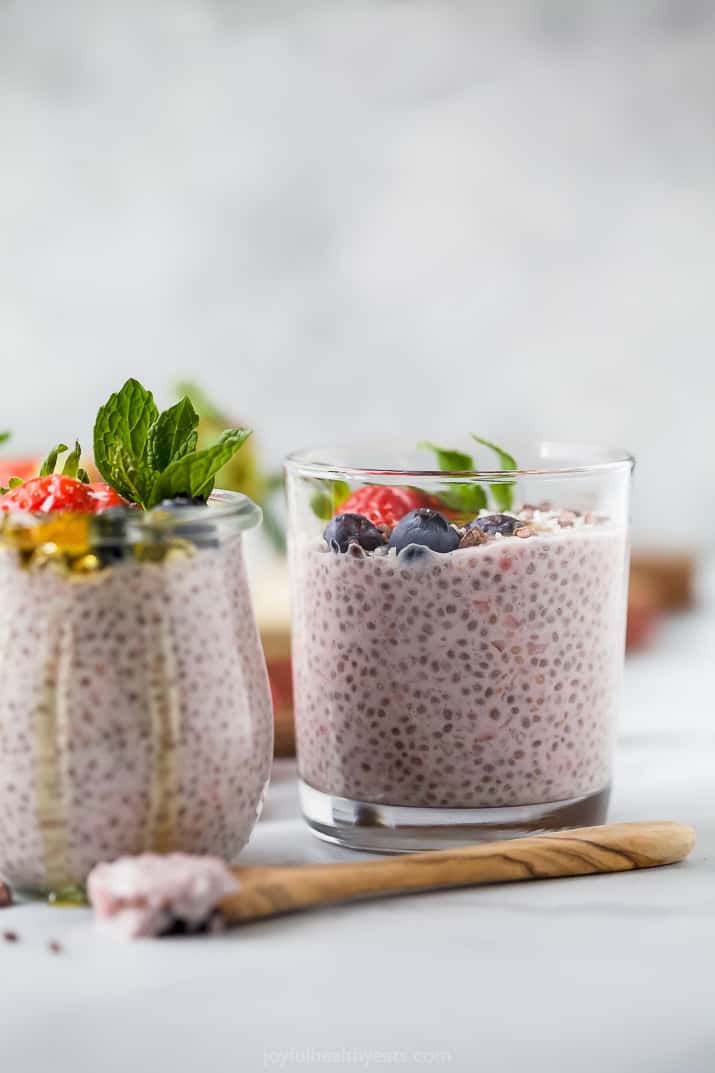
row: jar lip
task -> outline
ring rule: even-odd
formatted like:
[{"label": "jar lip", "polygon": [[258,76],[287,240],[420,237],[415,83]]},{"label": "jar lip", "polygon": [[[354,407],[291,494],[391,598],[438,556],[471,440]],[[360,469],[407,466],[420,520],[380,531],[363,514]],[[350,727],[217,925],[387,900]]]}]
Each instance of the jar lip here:
[{"label": "jar lip", "polygon": [[224,522],[232,528],[241,531],[249,530],[260,524],[263,514],[261,508],[245,494],[228,490],[216,489],[210,495],[208,501],[209,514],[205,506],[199,504],[184,507],[175,512],[163,510],[159,506],[148,512],[139,511],[131,513],[131,530],[155,533],[168,533],[196,522]]},{"label": "jar lip", "polygon": [[[359,480],[369,477],[394,478],[437,478],[443,481],[483,480],[489,483],[504,483],[527,477],[567,477],[586,476],[619,471],[632,471],[635,465],[635,457],[627,450],[598,445],[551,441],[541,441],[536,444],[544,464],[527,468],[505,469],[443,470],[424,468],[403,468],[343,466],[335,462],[323,461],[322,457],[338,456],[341,451],[355,453],[361,450],[360,446],[307,448],[291,452],[284,461],[286,472],[325,479],[345,478]],[[569,456],[590,458],[590,461],[575,461],[565,465],[558,464],[558,459]],[[384,445],[387,450],[393,450],[401,445]]]},{"label": "jar lip", "polygon": [[[245,494],[216,488],[208,498],[209,513],[208,517],[205,506],[199,504],[186,506],[175,512],[163,510],[159,507],[147,512],[139,509],[127,511],[128,530],[135,539],[140,533],[166,534],[195,522],[224,522],[231,527],[241,531],[256,527],[261,522],[263,513],[260,507]],[[49,523],[60,517],[73,517],[100,518],[108,512],[100,512],[96,515],[73,512],[14,512],[9,516],[14,523],[20,523],[24,528]]]},{"label": "jar lip", "polygon": [[[222,489],[215,489],[211,494],[208,501],[211,511],[211,518],[224,518],[234,520],[239,528],[244,530],[254,528],[262,521],[263,513],[262,508],[254,501],[244,493]],[[202,507],[197,507],[198,514],[202,511]]]}]

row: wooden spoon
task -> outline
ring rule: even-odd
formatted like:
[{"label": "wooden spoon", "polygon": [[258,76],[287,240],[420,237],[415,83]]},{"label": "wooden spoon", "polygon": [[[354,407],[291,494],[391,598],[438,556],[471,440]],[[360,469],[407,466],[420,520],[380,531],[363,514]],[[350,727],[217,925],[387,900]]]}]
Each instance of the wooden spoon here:
[{"label": "wooden spoon", "polygon": [[305,908],[349,900],[361,896],[373,896],[466,886],[626,871],[675,863],[687,857],[696,842],[693,828],[672,822],[633,822],[561,831],[446,850],[408,854],[384,859],[319,865],[266,867],[248,866],[231,869],[241,885],[238,892],[222,900],[219,907],[227,922],[238,923]]}]

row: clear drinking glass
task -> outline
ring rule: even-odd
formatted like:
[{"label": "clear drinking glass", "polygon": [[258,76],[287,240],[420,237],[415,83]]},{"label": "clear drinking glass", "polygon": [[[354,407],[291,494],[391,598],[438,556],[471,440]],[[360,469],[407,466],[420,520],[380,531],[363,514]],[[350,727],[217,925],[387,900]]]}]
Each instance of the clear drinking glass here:
[{"label": "clear drinking glass", "polygon": [[102,514],[6,515],[0,527],[0,648],[4,670],[0,701],[0,875],[22,891],[44,892],[82,883],[96,862],[149,850],[214,854],[231,861],[248,839],[261,806],[271,764],[273,725],[268,682],[244,570],[241,532],[260,523],[261,510],[242,494],[215,492],[208,507],[183,507],[178,512],[113,509]]},{"label": "clear drinking glass", "polygon": [[[393,852],[429,848],[604,821],[608,805],[614,735],[624,650],[628,552],[628,500],[633,459],[627,453],[583,446],[546,443],[524,448],[518,455],[522,469],[511,471],[440,472],[425,467],[425,454],[386,448],[305,450],[287,459],[296,733],[302,807],[309,826],[323,839],[358,848]],[[386,495],[429,504],[456,526],[461,546],[443,553],[413,546],[400,550],[329,547],[322,535],[329,515],[340,511],[346,496],[367,485],[398,489]],[[479,484],[489,501],[479,526],[467,530],[480,497]],[[484,515],[505,515],[500,532],[485,534]],[[377,502],[375,490],[361,502]]]}]

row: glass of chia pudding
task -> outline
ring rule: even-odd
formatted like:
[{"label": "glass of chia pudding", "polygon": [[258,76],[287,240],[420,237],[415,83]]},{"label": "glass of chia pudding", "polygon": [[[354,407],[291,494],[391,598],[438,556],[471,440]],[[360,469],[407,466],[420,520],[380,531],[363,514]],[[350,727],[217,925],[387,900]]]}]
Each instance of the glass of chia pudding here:
[{"label": "glass of chia pudding", "polygon": [[476,437],[478,454],[423,444],[419,449],[309,450],[287,459],[296,733],[303,814],[315,834],[329,841],[368,850],[401,851],[439,847],[605,821],[609,797],[613,744],[624,650],[628,552],[628,504],[633,459],[627,452],[549,443],[524,448],[516,458],[495,445]]},{"label": "glass of chia pudding", "polygon": [[[0,495],[0,651],[5,669],[0,697],[0,875],[22,891],[44,893],[82,884],[96,863],[146,851],[209,854],[232,860],[247,841],[260,811],[271,763],[273,723],[267,676],[244,570],[241,534],[261,522],[261,510],[242,494],[214,490],[209,471],[225,459],[226,449],[206,459],[189,433],[176,461],[182,475],[165,477],[183,425],[168,421],[172,434],[163,441],[157,432],[152,463],[139,481],[144,450],[135,439],[133,478],[122,460],[123,477],[102,459],[95,432],[95,459],[116,483],[90,484],[70,463],[70,475],[49,472]],[[141,419],[129,405],[127,427],[136,430]],[[159,474],[163,480],[153,492],[150,484]],[[164,419],[149,408],[152,422]],[[183,429],[196,426],[192,416]]]}]

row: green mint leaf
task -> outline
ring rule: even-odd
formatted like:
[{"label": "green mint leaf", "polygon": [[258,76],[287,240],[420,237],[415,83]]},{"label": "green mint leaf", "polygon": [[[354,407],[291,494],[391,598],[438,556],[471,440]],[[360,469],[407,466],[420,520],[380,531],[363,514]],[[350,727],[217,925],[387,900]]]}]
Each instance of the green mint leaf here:
[{"label": "green mint leaf", "polygon": [[469,471],[473,470],[474,466],[472,456],[458,451],[438,447],[437,445],[425,441],[418,444],[418,449],[423,449],[432,451],[436,456],[439,469],[443,471],[452,471],[456,472]]},{"label": "green mint leaf", "polygon": [[89,475],[86,469],[80,467],[77,471],[77,479],[86,484],[90,483]]},{"label": "green mint leaf", "polygon": [[[487,505],[487,494],[480,484],[473,482],[449,484],[439,493],[439,497],[446,507],[454,511],[464,514],[475,514]],[[451,472],[470,471],[474,469],[474,460],[470,455],[456,450],[442,448],[428,442],[422,442],[417,447],[430,450],[435,453],[439,470]]]},{"label": "green mint leaf", "polygon": [[[490,484],[490,489],[497,506],[502,511],[512,509],[515,483]],[[472,433],[472,438],[478,443],[492,450],[497,456],[500,468],[506,470],[518,470],[518,464],[513,456],[492,442],[478,436]]]},{"label": "green mint leaf", "polygon": [[73,451],[67,456],[62,471],[62,475],[74,478],[78,477],[79,464],[81,455],[81,448],[79,442],[75,440],[75,445]]},{"label": "green mint leaf", "polygon": [[136,503],[147,510],[151,497],[152,488],[156,478],[155,473],[135,458],[121,441],[117,441],[110,446],[107,461],[107,467],[111,477],[108,481],[124,498]]},{"label": "green mint leaf", "polygon": [[510,511],[513,505],[514,495],[514,485],[510,483],[502,484],[490,484],[490,490],[495,502],[500,511]]},{"label": "green mint leaf", "polygon": [[329,521],[333,516],[333,503],[331,495],[321,492],[315,492],[311,497],[310,504],[311,509],[317,518],[323,521]]},{"label": "green mint leaf", "polygon": [[329,521],[337,512],[341,504],[350,494],[350,488],[347,483],[339,480],[316,480],[312,482],[317,488],[310,500],[310,505],[314,514],[322,521]]},{"label": "green mint leaf", "polygon": [[21,486],[25,483],[23,478],[15,477],[11,477],[9,480],[8,490],[10,490]]},{"label": "green mint leaf", "polygon": [[149,511],[163,499],[183,495],[207,499],[213,489],[217,472],[230,461],[251,433],[243,429],[229,429],[222,433],[217,443],[202,450],[196,450],[199,417],[188,396],[160,414],[151,393],[136,380],[131,379],[99,409],[94,429],[94,451],[96,464],[102,477],[124,497]]},{"label": "green mint leaf", "polygon": [[150,466],[157,472],[162,472],[174,461],[196,450],[199,416],[188,397],[185,396],[176,404],[160,414],[149,428],[147,438],[147,455]]},{"label": "green mint leaf", "polygon": [[122,469],[129,465],[136,471],[140,468],[147,468],[145,457],[149,429],[159,416],[152,394],[135,379],[128,379],[118,393],[111,395],[106,404],[99,409],[94,427],[94,449],[95,463],[104,480],[126,497],[126,492],[115,484],[112,462],[112,456],[116,454],[115,449],[117,442],[124,448]]},{"label": "green mint leaf", "polygon": [[467,484],[452,484],[439,493],[439,498],[449,509],[465,514],[476,514],[482,509],[487,507],[487,496],[483,487],[477,483]]},{"label": "green mint leaf", "polygon": [[11,437],[11,433],[8,431],[0,432],[0,444],[7,442]]},{"label": "green mint leaf", "polygon": [[499,461],[500,467],[505,470],[518,470],[518,465],[514,457],[503,449],[491,442],[472,433],[471,436],[476,442],[492,450],[497,456]]},{"label": "green mint leaf", "polygon": [[41,466],[39,476],[43,477],[54,474],[58,459],[58,455],[62,454],[68,450],[67,445],[60,443],[50,451]]},{"label": "green mint leaf", "polygon": [[155,477],[147,505],[148,509],[155,506],[164,499],[180,495],[195,497],[208,498],[213,488],[216,473],[225,465],[242,446],[251,434],[251,430],[241,429],[231,429],[223,432],[216,444],[202,450],[189,453],[173,461],[165,470]]}]

